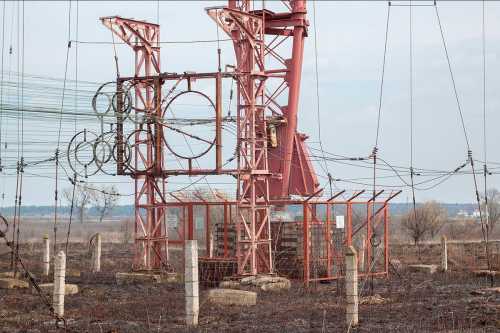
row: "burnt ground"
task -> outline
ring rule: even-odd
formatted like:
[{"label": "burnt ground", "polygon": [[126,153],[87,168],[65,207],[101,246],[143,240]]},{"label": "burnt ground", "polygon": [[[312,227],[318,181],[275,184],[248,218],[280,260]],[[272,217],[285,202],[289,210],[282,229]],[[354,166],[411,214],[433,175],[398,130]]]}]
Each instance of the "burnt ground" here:
[{"label": "burnt ground", "polygon": [[[411,273],[403,270],[387,279],[373,279],[373,292],[386,300],[383,304],[360,304],[360,325],[351,332],[463,332],[500,332],[500,293],[476,293],[478,289],[489,287],[489,279],[474,276],[465,270],[430,275]],[[71,332],[190,332],[183,323],[184,307],[182,284],[169,284],[117,286],[112,279],[114,271],[129,271],[131,247],[126,245],[103,244],[102,277],[96,281],[89,281],[70,272],[67,278],[67,283],[79,283],[80,294],[66,297],[65,315]],[[256,307],[220,306],[210,304],[205,301],[206,289],[201,290],[199,326],[196,332],[346,332],[342,283],[314,284],[307,289],[295,281],[290,291],[278,293],[259,292]],[[38,296],[27,290],[0,290],[0,332],[58,332],[50,315]],[[91,266],[86,244],[71,244],[67,263],[69,270],[85,272]],[[40,267],[37,262],[41,256],[39,252],[40,244],[24,246],[21,251],[22,257],[34,274],[39,276]],[[0,271],[7,271],[9,267],[9,256],[0,251]],[[371,280],[359,284],[363,295],[371,294]],[[500,286],[498,276],[495,285]]]}]

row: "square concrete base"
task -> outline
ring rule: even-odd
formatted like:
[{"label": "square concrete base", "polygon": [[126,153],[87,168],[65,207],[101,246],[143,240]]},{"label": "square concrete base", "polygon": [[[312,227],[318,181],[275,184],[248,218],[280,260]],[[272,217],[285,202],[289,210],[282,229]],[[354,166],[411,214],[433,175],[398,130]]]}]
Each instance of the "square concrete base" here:
[{"label": "square concrete base", "polygon": [[25,281],[17,279],[11,278],[0,278],[0,289],[20,289],[27,288],[29,287],[29,283]]},{"label": "square concrete base", "polygon": [[215,304],[226,305],[238,305],[249,306],[256,305],[257,294],[255,292],[239,290],[229,289],[213,289],[208,292],[208,301]]},{"label": "square concrete base", "polygon": [[[78,285],[74,284],[65,284],[65,295],[72,295],[78,293],[79,291]],[[38,284],[43,293],[48,294],[50,294],[49,295],[53,293],[54,284],[52,283],[46,283],[42,284]],[[36,295],[37,292],[33,287],[32,289],[32,293]]]},{"label": "square concrete base", "polygon": [[118,272],[120,273],[116,273],[115,277],[117,285],[130,284],[134,284],[141,283],[139,284],[154,283],[160,283],[161,281],[161,277],[159,274],[137,273],[122,273]]},{"label": "square concrete base", "polygon": [[415,265],[410,265],[409,264],[408,269],[413,272],[418,272],[430,274],[434,274],[437,271],[438,267],[437,265],[432,265],[419,264]]}]

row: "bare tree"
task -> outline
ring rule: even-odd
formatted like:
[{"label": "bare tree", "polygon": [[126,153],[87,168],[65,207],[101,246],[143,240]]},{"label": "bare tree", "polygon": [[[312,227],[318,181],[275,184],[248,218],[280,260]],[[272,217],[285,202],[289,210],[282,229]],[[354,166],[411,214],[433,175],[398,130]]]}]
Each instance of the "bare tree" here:
[{"label": "bare tree", "polygon": [[417,245],[423,240],[425,236],[429,231],[429,226],[426,222],[424,211],[422,207],[417,207],[416,209],[409,212],[402,217],[402,225],[406,232],[409,237],[411,238],[415,245]]},{"label": "bare tree", "polygon": [[[91,201],[92,191],[89,185],[85,183],[84,185],[78,185],[73,189],[73,187],[65,188],[63,191],[63,196],[68,203],[69,206],[71,206],[73,201],[73,206],[76,213],[79,219],[80,223],[84,222],[85,213],[87,208]],[[73,191],[74,189],[74,197],[73,195]]]},{"label": "bare tree", "polygon": [[118,193],[116,187],[113,185],[109,186],[102,186],[101,188],[95,189],[91,192],[91,202],[98,214],[99,222],[101,222],[111,211],[116,205],[119,199]]},{"label": "bare tree", "polygon": [[408,212],[402,219],[402,224],[408,235],[416,245],[426,238],[434,238],[442,228],[446,220],[447,215],[445,209],[438,203],[434,201],[429,201],[418,207],[413,211]]},{"label": "bare tree", "polygon": [[[490,235],[493,231],[496,225],[500,219],[500,193],[497,189],[493,188],[487,191],[487,216],[486,213],[486,206],[484,201],[481,206],[485,223],[487,220],[488,224],[486,226]],[[484,195],[483,196],[483,200],[484,200]]]},{"label": "bare tree", "polygon": [[429,201],[424,204],[423,209],[425,212],[426,219],[429,226],[428,230],[430,238],[433,239],[436,237],[443,227],[447,219],[447,213],[446,209],[441,206],[438,202],[434,201]]},{"label": "bare tree", "polygon": [[436,202],[430,201],[407,213],[402,220],[402,225],[405,230],[416,246],[417,246],[419,259],[421,259],[421,241],[428,237],[434,238],[444,225],[446,214],[443,208]]},{"label": "bare tree", "polygon": [[[490,272],[492,268],[491,263],[491,254],[489,246],[490,236],[500,218],[500,192],[496,189],[493,188],[488,190],[485,198],[483,195],[483,201],[480,208],[482,212],[483,217],[482,226],[484,244],[484,248],[487,261],[487,267]],[[493,288],[494,280],[492,275],[490,275],[490,283]]]}]

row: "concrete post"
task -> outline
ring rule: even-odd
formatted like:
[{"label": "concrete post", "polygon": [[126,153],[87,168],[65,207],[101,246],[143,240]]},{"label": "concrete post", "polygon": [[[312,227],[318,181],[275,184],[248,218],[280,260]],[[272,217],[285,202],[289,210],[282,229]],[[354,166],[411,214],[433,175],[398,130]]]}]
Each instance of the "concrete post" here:
[{"label": "concrete post", "polygon": [[48,235],[44,235],[43,240],[43,256],[42,260],[43,266],[43,274],[44,276],[48,276],[50,271],[50,241]]},{"label": "concrete post", "polygon": [[53,303],[53,307],[56,314],[60,316],[64,316],[64,307],[65,285],[66,263],[66,256],[64,252],[60,251],[55,258],[54,275]]},{"label": "concrete post", "polygon": [[442,236],[441,241],[441,268],[443,272],[446,272],[448,269],[448,261],[447,244],[447,240],[446,236]]},{"label": "concrete post", "polygon": [[101,260],[101,237],[100,233],[97,233],[96,236],[92,254],[92,272],[97,273],[95,272],[100,272]]},{"label": "concrete post", "polygon": [[347,305],[346,306],[346,319],[348,328],[358,326],[358,305],[359,301],[358,296],[358,282],[357,259],[357,254],[355,248],[351,246],[346,248],[345,257],[345,276],[346,298]]},{"label": "concrete post", "polygon": [[359,269],[361,272],[365,272],[365,261],[366,243],[366,238],[363,234],[361,238],[361,243],[359,253]]},{"label": "concrete post", "polygon": [[209,242],[209,258],[213,258],[214,242],[214,238],[212,233],[210,233]]},{"label": "concrete post", "polygon": [[199,292],[198,269],[198,261],[197,240],[185,240],[185,278],[186,324],[189,326],[198,326],[199,302]]}]

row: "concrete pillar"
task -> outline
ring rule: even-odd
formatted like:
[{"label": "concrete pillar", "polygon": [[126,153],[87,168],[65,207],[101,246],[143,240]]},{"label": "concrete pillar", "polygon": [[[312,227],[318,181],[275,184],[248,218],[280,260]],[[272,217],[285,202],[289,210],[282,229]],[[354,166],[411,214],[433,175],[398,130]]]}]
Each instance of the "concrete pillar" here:
[{"label": "concrete pillar", "polygon": [[48,276],[50,271],[50,241],[48,235],[44,235],[43,240],[43,256],[42,260],[43,266],[43,274],[44,276]]},{"label": "concrete pillar", "polygon": [[357,254],[355,248],[351,246],[346,248],[345,257],[345,276],[346,298],[346,319],[348,328],[358,326],[358,305],[359,301],[358,296],[358,282],[357,259]]},{"label": "concrete pillar", "polygon": [[92,254],[92,272],[100,272],[101,260],[101,237],[100,233],[97,233],[96,236]]},{"label": "concrete pillar", "polygon": [[212,233],[210,233],[209,240],[209,258],[213,258],[214,242],[214,238]]},{"label": "concrete pillar", "polygon": [[365,261],[366,243],[366,237],[363,235],[361,238],[361,243],[359,251],[359,269],[361,272],[365,272]]},{"label": "concrete pillar", "polygon": [[441,268],[443,272],[446,272],[448,269],[448,262],[447,243],[447,238],[444,236],[442,236],[441,241]]},{"label": "concrete pillar", "polygon": [[198,259],[197,240],[185,240],[185,284],[186,324],[189,326],[198,326],[199,302],[199,292],[198,269]]},{"label": "concrete pillar", "polygon": [[56,314],[60,316],[64,316],[64,307],[65,285],[66,263],[66,256],[64,252],[60,251],[55,258],[54,275],[53,303],[53,307]]}]

